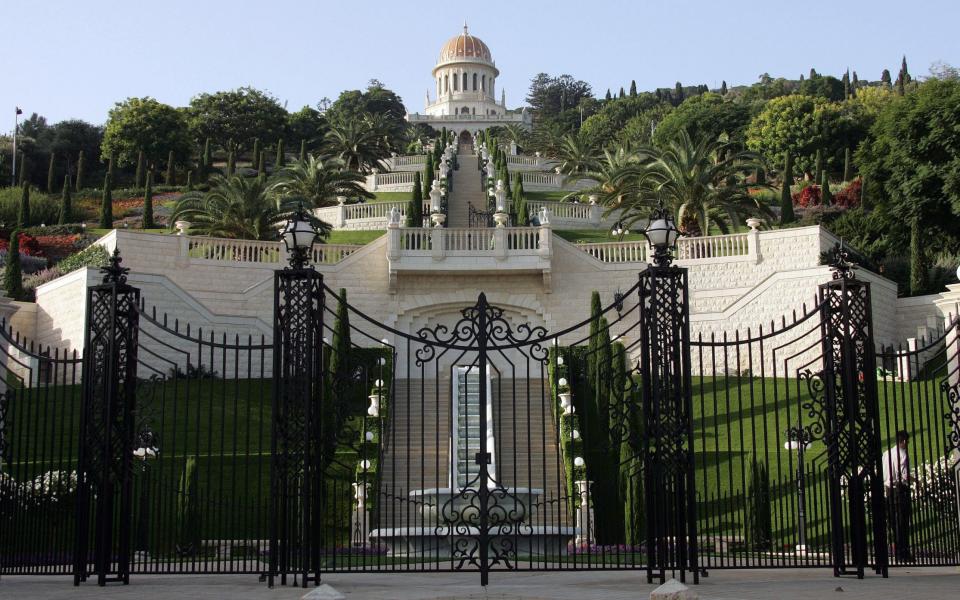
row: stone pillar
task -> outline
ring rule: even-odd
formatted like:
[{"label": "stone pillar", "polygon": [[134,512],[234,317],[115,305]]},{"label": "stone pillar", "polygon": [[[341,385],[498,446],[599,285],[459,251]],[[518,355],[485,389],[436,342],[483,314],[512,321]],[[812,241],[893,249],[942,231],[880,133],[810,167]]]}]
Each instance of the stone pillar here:
[{"label": "stone pillar", "polygon": [[549,260],[552,255],[552,227],[549,220],[548,211],[545,206],[541,211],[541,224],[539,232],[538,248],[538,252],[541,257]]},{"label": "stone pillar", "polygon": [[441,261],[445,259],[444,239],[443,241],[444,228],[440,227],[435,227],[430,230],[432,255],[433,261]]},{"label": "stone pillar", "polygon": [[598,198],[594,193],[589,196],[590,212],[590,223],[595,226],[599,226],[601,224],[602,214],[602,210],[597,202]]},{"label": "stone pillar", "polygon": [[400,258],[400,241],[401,233],[399,221],[391,220],[388,224],[387,232],[388,238],[387,254],[389,260],[396,260]]},{"label": "stone pillar", "polygon": [[336,198],[338,205],[338,210],[336,220],[334,224],[333,223],[334,228],[342,228],[345,226],[346,216],[346,206],[345,204],[346,200],[346,196],[337,196]]},{"label": "stone pillar", "polygon": [[761,262],[762,258],[760,250],[759,227],[763,222],[761,219],[753,218],[749,218],[746,222],[750,228],[750,232],[748,234],[748,254],[753,260],[754,264],[758,264]]},{"label": "stone pillar", "polygon": [[[493,230],[495,258],[501,261],[506,260],[508,251],[507,234],[507,229],[498,223],[498,226]],[[498,212],[495,216],[503,214]]]},{"label": "stone pillar", "polygon": [[593,510],[590,500],[589,490],[592,482],[584,480],[574,482],[577,488],[577,492],[579,496],[579,505],[576,511],[576,531],[575,546],[583,546],[595,543],[595,526]]},{"label": "stone pillar", "polygon": [[378,182],[378,172],[374,169],[372,173],[369,177],[371,187],[371,191],[376,191]]}]

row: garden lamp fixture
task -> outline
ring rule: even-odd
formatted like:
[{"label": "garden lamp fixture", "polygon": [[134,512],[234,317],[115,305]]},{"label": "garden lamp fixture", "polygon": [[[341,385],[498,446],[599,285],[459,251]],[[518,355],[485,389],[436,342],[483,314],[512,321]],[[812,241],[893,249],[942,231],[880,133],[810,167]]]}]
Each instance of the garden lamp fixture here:
[{"label": "garden lamp fixture", "polygon": [[618,221],[614,226],[611,231],[611,235],[617,237],[624,235],[629,235],[629,229],[624,227],[622,221]]},{"label": "garden lamp fixture", "polygon": [[301,269],[306,267],[310,251],[318,235],[301,203],[280,234],[289,257],[290,269]]},{"label": "garden lamp fixture", "polygon": [[644,233],[654,250],[653,262],[657,266],[669,266],[673,260],[672,251],[679,236],[679,231],[675,225],[672,216],[664,207],[661,198],[656,209],[651,213],[648,225]]}]

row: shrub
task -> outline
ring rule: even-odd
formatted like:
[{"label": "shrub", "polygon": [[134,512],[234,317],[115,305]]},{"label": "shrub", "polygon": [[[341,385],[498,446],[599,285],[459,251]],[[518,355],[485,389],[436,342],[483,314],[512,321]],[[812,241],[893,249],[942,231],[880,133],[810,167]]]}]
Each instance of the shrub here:
[{"label": "shrub", "polygon": [[99,268],[107,265],[109,259],[109,255],[106,249],[100,245],[91,245],[83,250],[60,261],[57,266],[63,275],[84,267]]},{"label": "shrub", "polygon": [[[37,257],[20,254],[19,259],[20,268],[23,273],[30,274],[35,273],[47,267],[48,265],[48,260],[43,257]],[[0,253],[0,265],[6,266],[7,262],[7,251],[3,249]]]},{"label": "shrub", "polygon": [[23,287],[26,297],[31,300],[35,300],[35,296],[36,288],[61,276],[63,274],[57,266],[46,268],[23,278]]},{"label": "shrub", "polygon": [[177,529],[176,552],[182,556],[189,556],[194,554],[200,549],[200,513],[199,478],[196,457],[187,457],[184,470],[180,478],[177,497]]},{"label": "shrub", "polygon": [[862,182],[860,178],[857,178],[852,181],[843,189],[835,194],[833,198],[833,204],[842,207],[856,207],[860,205],[862,196]]},{"label": "shrub", "polygon": [[810,184],[809,185],[803,186],[799,192],[793,194],[792,197],[794,205],[798,207],[804,208],[812,206],[819,206],[821,203],[821,191],[819,186]]},{"label": "shrub", "polygon": [[6,262],[7,267],[4,272],[3,282],[4,290],[6,296],[15,300],[23,299],[24,293],[18,241],[19,233],[15,230],[11,236],[9,248],[7,254],[9,258]]},{"label": "shrub", "polygon": [[[23,232],[23,230],[19,230],[20,232],[18,237],[19,243],[19,254],[29,256],[42,256],[43,254],[37,239],[33,236]],[[9,239],[0,239],[0,251],[6,251],[9,247]]]}]

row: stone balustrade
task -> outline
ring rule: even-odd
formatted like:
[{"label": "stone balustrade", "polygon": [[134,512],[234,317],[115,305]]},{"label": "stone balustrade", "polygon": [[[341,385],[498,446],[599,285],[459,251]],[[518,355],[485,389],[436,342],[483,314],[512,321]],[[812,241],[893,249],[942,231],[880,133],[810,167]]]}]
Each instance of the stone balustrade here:
[{"label": "stone balustrade", "polygon": [[531,171],[522,171],[521,176],[526,191],[563,190],[565,189],[574,191],[588,189],[596,185],[595,181],[588,179],[572,179],[565,175],[553,172]]},{"label": "stone balustrade", "polygon": [[590,243],[578,243],[577,247],[599,261],[606,263],[647,262],[649,244],[645,241],[622,241],[620,242]]},{"label": "stone balustrade", "polygon": [[[236,265],[248,264],[257,266],[272,265],[279,266],[286,262],[286,252],[282,242],[218,238],[186,235],[188,236],[169,236],[170,242],[179,245],[179,255],[181,259],[186,259],[190,262],[217,263]],[[317,244],[312,248],[311,259],[312,264],[336,264],[364,246],[349,244]]]},{"label": "stone balustrade", "polygon": [[[405,220],[408,202],[368,202],[355,204],[346,204],[321,208],[313,211],[317,218],[332,225],[335,230],[386,230],[393,208],[400,212],[401,222]],[[426,200],[423,204],[423,214],[427,216],[430,212],[430,202]]]},{"label": "stone balustrade", "polygon": [[[760,263],[759,237],[760,233],[757,229],[750,232],[717,236],[682,238],[678,239],[675,254],[677,263],[683,265],[749,261],[755,263]],[[577,247],[599,261],[607,263],[646,262],[652,254],[648,243],[644,241],[620,241],[597,243],[578,243]]]},{"label": "stone balustrade", "polygon": [[372,192],[377,191],[412,191],[415,171],[396,171],[398,172],[376,173],[372,173],[366,177],[365,185],[365,189]]},{"label": "stone balustrade", "polygon": [[500,272],[505,271],[530,271],[543,273],[545,285],[549,288],[552,247],[552,232],[549,225],[539,227],[491,228],[410,228],[392,227],[388,229],[387,252],[391,285],[395,284],[398,274],[402,272],[416,272],[420,273],[474,271]]},{"label": "stone balustrade", "polygon": [[399,155],[393,156],[382,161],[388,171],[394,172],[405,171],[418,171],[422,169],[426,163],[426,154],[419,154],[417,155]]}]

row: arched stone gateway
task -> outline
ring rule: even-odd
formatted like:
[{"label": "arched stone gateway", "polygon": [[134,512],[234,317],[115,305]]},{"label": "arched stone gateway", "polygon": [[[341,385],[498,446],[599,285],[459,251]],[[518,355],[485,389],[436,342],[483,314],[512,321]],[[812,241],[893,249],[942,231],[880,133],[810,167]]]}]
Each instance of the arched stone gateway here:
[{"label": "arched stone gateway", "polygon": [[465,129],[459,133],[458,143],[461,150],[459,151],[463,154],[473,154],[473,136],[469,131]]}]

